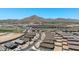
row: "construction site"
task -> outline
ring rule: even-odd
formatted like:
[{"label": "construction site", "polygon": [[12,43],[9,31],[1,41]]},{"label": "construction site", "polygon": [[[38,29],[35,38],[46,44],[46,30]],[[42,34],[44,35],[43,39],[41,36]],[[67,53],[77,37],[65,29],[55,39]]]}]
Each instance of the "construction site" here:
[{"label": "construction site", "polygon": [[65,27],[59,26],[57,26],[49,25],[45,27],[45,25],[31,25],[29,26],[25,26],[30,28],[26,29],[21,33],[0,33],[0,51],[79,51],[79,31],[78,26],[74,27],[64,26]]}]

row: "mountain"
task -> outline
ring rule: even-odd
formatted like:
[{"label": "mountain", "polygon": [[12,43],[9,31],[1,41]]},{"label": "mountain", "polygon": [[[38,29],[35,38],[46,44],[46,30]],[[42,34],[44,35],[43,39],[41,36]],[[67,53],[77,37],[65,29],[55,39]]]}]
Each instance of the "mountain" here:
[{"label": "mountain", "polygon": [[50,19],[46,19],[42,17],[40,17],[36,15],[33,15],[29,17],[26,17],[22,19],[18,20],[20,19],[10,19],[4,20],[0,20],[0,24],[70,24],[75,23],[79,24],[79,20],[75,19],[71,19],[67,18],[69,19],[62,18]]},{"label": "mountain", "polygon": [[34,16],[27,17],[20,20],[20,22],[30,24],[42,24],[46,22],[47,21],[43,18],[36,15],[32,15]]}]

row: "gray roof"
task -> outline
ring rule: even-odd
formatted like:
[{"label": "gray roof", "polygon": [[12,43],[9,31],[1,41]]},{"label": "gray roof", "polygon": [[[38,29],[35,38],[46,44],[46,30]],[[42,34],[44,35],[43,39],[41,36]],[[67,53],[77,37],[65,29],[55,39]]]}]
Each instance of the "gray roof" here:
[{"label": "gray roof", "polygon": [[69,45],[69,49],[74,50],[78,50],[79,52],[79,46],[75,45]]},{"label": "gray roof", "polygon": [[10,48],[11,48],[11,49],[16,47],[17,45],[17,44],[12,42],[8,42],[4,44],[5,47]]},{"label": "gray roof", "polygon": [[54,43],[53,39],[47,39],[43,40],[43,42],[48,43],[54,44],[52,43]]},{"label": "gray roof", "polygon": [[72,41],[68,41],[68,44],[75,45],[79,45],[79,42]]},{"label": "gray roof", "polygon": [[40,47],[52,48],[54,48],[54,45],[53,44],[41,43]]},{"label": "gray roof", "polygon": [[16,42],[14,43],[22,44],[26,41],[25,40],[21,40],[19,39],[14,41]]}]

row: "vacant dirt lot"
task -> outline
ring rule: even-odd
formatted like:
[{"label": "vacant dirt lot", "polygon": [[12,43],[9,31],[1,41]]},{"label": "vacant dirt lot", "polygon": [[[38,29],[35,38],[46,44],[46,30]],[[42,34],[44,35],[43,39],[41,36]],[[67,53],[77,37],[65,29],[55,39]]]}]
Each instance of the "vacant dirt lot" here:
[{"label": "vacant dirt lot", "polygon": [[[22,35],[24,34],[22,33],[9,33],[5,34],[4,32],[4,35],[0,35],[0,43],[7,41],[12,40],[16,38],[21,36]],[[2,34],[2,33],[1,32],[1,34]]]}]

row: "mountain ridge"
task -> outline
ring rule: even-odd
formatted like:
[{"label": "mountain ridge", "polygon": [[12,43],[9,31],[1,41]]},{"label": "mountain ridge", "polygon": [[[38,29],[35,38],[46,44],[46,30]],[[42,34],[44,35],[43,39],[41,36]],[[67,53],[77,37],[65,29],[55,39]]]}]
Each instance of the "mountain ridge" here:
[{"label": "mountain ridge", "polygon": [[22,23],[27,24],[32,23],[37,24],[41,24],[45,23],[46,24],[48,22],[77,22],[78,24],[79,20],[75,19],[73,19],[67,18],[69,19],[65,18],[57,18],[53,19],[53,18],[48,19],[47,17],[47,19],[42,17],[40,17],[36,15],[33,15],[31,16],[20,19],[10,19],[4,20],[0,20],[0,24],[1,22],[4,23],[14,23],[18,24],[19,23],[24,24]]}]

